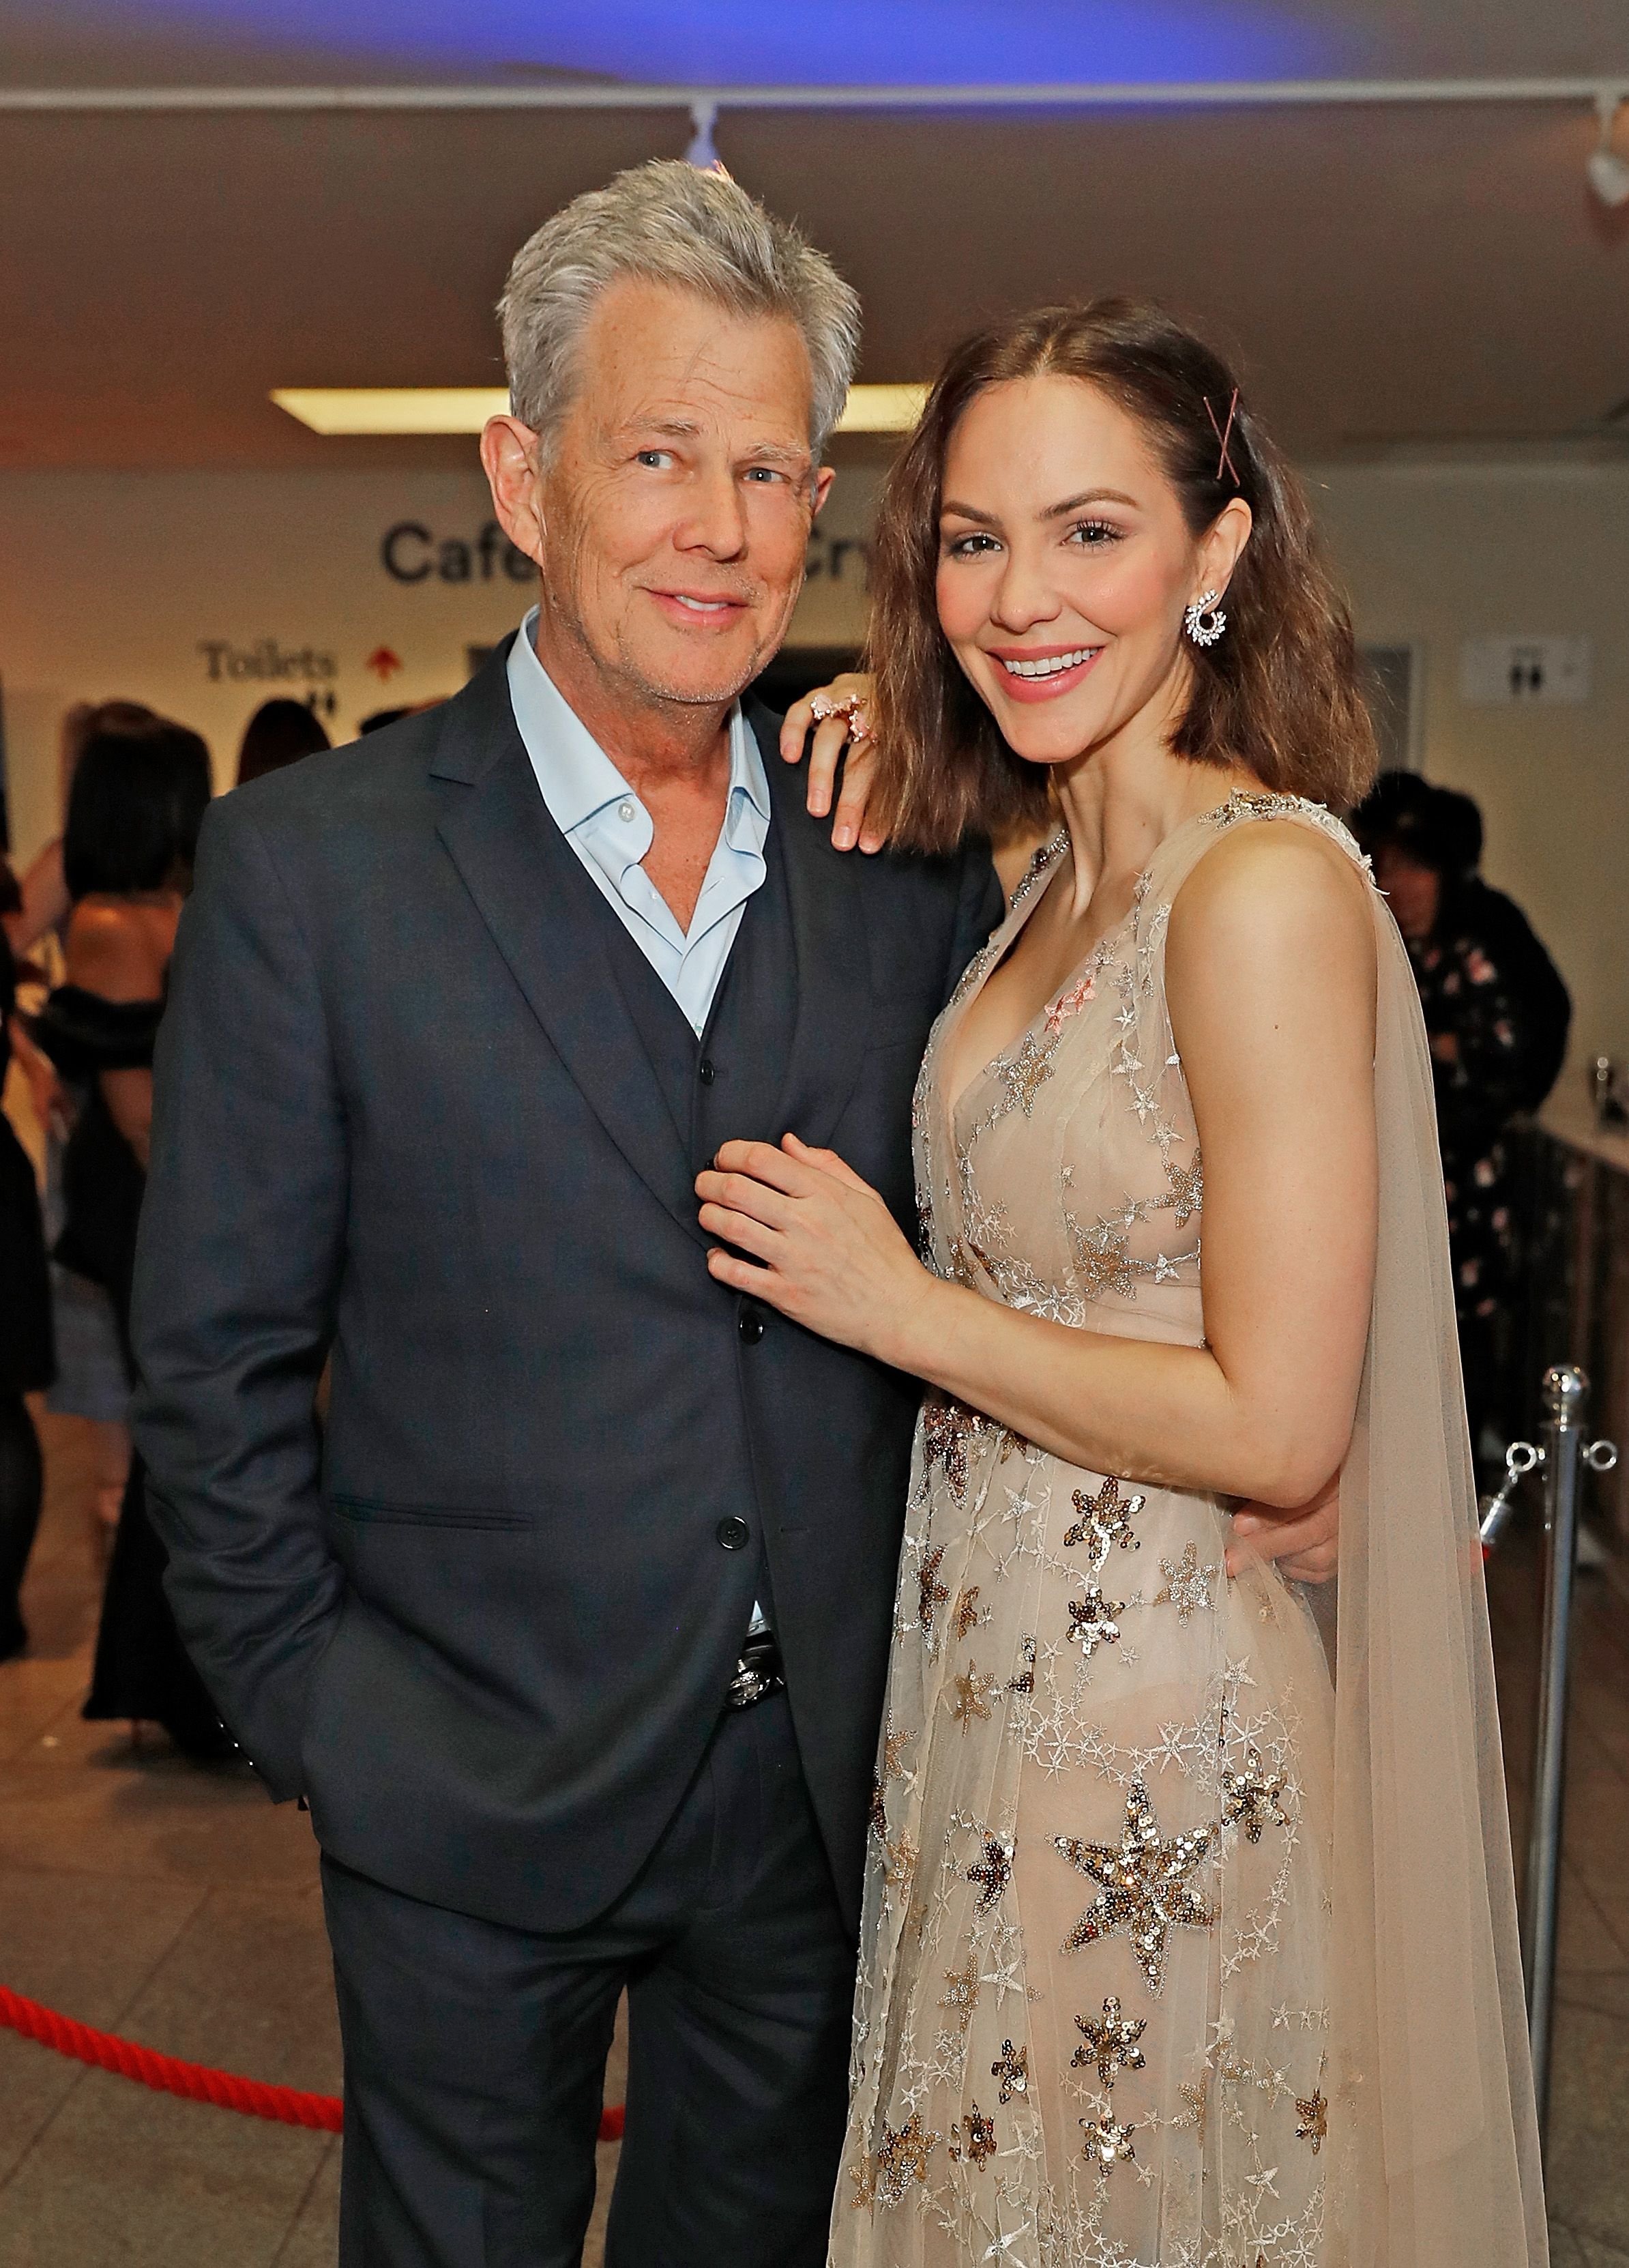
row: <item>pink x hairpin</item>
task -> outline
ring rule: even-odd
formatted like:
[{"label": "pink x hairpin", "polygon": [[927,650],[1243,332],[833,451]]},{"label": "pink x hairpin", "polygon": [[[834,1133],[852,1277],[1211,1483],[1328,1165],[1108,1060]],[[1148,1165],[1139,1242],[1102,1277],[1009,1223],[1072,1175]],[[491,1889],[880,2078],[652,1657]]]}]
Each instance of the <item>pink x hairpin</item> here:
[{"label": "pink x hairpin", "polygon": [[1232,479],[1236,489],[1242,487],[1242,482],[1229,453],[1229,444],[1236,416],[1240,390],[1236,387],[1233,390],[1227,415],[1225,428],[1218,423],[1207,395],[1204,397],[1206,411],[1220,446],[1220,456],[1214,477],[1219,482],[1225,471]]}]

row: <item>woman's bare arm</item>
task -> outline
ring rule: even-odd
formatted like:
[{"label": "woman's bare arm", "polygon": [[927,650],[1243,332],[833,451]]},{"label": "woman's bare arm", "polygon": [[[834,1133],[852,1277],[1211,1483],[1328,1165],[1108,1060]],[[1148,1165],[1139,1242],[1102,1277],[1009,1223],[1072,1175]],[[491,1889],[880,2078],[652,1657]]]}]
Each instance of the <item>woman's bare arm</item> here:
[{"label": "woman's bare arm", "polygon": [[[68,982],[113,1003],[151,1001],[160,997],[174,931],[174,912],[169,908],[83,901],[72,912],[63,947]],[[99,1073],[100,1089],[114,1124],[145,1169],[148,1161],[152,1107],[152,1077],[150,1069],[128,1068]]]},{"label": "woman's bare arm", "polygon": [[1201,861],[1174,906],[1166,964],[1169,998],[1205,1155],[1204,1347],[1190,1349],[1078,1330],[1022,1314],[926,1273],[874,1193],[828,1153],[732,1143],[700,1182],[705,1227],[754,1257],[710,1255],[714,1276],[816,1329],[923,1377],[1046,1448],[1087,1469],[1297,1508],[1326,1485],[1348,1442],[1370,1311],[1376,1205],[1373,1081],[1375,940],[1366,887],[1342,852],[1302,828],[1268,823],[1238,829]]}]

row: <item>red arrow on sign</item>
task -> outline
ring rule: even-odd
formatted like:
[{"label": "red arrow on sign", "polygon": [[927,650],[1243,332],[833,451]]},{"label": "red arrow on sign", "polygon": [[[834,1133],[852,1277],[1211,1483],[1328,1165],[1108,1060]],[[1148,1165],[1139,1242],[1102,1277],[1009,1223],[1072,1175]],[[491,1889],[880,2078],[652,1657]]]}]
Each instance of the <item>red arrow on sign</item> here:
[{"label": "red arrow on sign", "polygon": [[364,666],[368,670],[377,674],[382,683],[404,666],[400,658],[388,646],[379,645],[369,657]]}]

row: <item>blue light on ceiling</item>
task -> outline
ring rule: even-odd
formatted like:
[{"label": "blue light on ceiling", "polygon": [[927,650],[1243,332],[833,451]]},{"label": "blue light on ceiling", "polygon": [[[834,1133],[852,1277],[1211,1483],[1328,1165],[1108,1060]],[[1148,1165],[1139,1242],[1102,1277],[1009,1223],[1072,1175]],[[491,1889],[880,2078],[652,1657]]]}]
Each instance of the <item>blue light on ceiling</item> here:
[{"label": "blue light on ceiling", "polygon": [[126,26],[149,15],[156,29],[184,24],[238,40],[321,48],[419,70],[428,64],[463,75],[528,65],[634,80],[677,84],[880,84],[1168,80],[1269,77],[1331,70],[1340,60],[1326,18],[1317,31],[1281,7],[1177,0],[596,0],[572,6],[538,4],[538,0],[162,0],[150,9],[128,0],[119,11]]}]

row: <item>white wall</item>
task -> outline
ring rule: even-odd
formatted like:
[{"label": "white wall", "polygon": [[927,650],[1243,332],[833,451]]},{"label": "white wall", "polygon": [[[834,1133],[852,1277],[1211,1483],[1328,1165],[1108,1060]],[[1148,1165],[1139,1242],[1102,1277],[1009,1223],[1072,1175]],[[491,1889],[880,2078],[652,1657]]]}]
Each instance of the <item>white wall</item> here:
[{"label": "white wall", "polygon": [[[230,778],[243,722],[270,691],[334,690],[339,738],[369,709],[452,690],[465,678],[466,649],[502,636],[530,600],[489,541],[484,571],[477,542],[489,514],[480,475],[0,475],[0,685],[4,686],[14,846],[24,857],[57,828],[55,737],[60,711],[73,699],[124,694],[195,724],[211,740],[222,782]],[[1340,467],[1312,475],[1320,518],[1368,643],[1415,642],[1424,652],[1424,768],[1478,796],[1487,820],[1489,877],[1521,899],[1560,963],[1578,1002],[1574,1054],[1629,1053],[1629,956],[1622,941],[1629,858],[1629,469],[1554,466],[1420,468]],[[1470,709],[1459,700],[1459,648],[1464,638],[1501,633],[1586,635],[1594,640],[1594,696],[1580,708]],[[800,644],[840,643],[858,637],[864,612],[857,551],[875,499],[875,473],[840,474],[793,633]],[[412,583],[392,578],[380,556],[386,531],[409,522],[469,549],[441,554],[413,534],[398,539],[398,564],[430,571]],[[211,667],[207,641],[252,657],[270,640],[292,668],[282,680],[233,674],[224,652]],[[364,665],[383,646],[404,666],[383,684]]]},{"label": "white wall", "polygon": [[[469,475],[0,475],[0,664],[13,854],[22,860],[58,830],[57,724],[72,701],[120,696],[144,702],[202,730],[212,746],[219,785],[231,784],[242,728],[259,702],[274,694],[334,696],[331,737],[348,740],[368,711],[454,691],[466,678],[468,648],[490,644],[515,625],[531,602],[532,570],[512,577],[492,516],[479,469]],[[793,633],[804,644],[855,637],[863,615],[862,534],[870,516],[872,482],[840,480],[811,551],[811,577]],[[384,649],[402,665],[383,678],[367,664]]]},{"label": "white wall", "polygon": [[[1423,770],[1433,778],[1471,792],[1482,806],[1486,829],[1486,875],[1523,903],[1574,993],[1574,1064],[1599,1051],[1629,1057],[1629,467],[1513,465],[1493,467],[1339,468],[1312,475],[1319,522],[1353,596],[1360,633],[1367,643],[1419,642],[1424,657]],[[1592,698],[1579,706],[1476,708],[1460,699],[1460,645],[1465,638],[1508,634],[1588,637],[1593,644]]]}]

